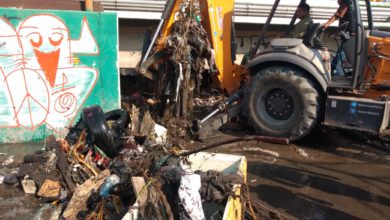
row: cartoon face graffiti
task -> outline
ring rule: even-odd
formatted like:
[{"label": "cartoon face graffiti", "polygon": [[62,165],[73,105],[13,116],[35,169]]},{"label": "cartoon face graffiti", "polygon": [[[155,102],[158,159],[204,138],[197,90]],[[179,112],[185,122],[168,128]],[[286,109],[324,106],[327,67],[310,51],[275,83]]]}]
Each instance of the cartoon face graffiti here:
[{"label": "cartoon face graffiti", "polygon": [[[72,46],[77,47],[74,51],[91,55],[97,55],[99,50],[85,17],[82,22],[82,28],[79,40],[70,40],[70,30],[63,21],[54,15],[44,14],[39,14],[28,17],[20,23],[17,33],[11,25],[4,20],[0,20],[0,30],[6,30],[9,44],[6,51],[0,49],[0,54],[4,54],[0,58],[0,97],[5,97],[0,103],[0,112],[5,112],[4,117],[0,117],[0,127],[25,127],[34,129],[43,124],[54,130],[67,126],[74,118],[77,112],[92,90],[97,80],[98,72],[93,68],[86,66],[75,66],[72,62]],[[14,60],[17,65],[9,66],[10,60]],[[19,51],[12,55],[11,51]],[[0,39],[4,38],[0,33]]]},{"label": "cartoon face graffiti", "polygon": [[[49,107],[48,98],[48,90],[41,76],[37,72],[27,69],[22,68],[24,64],[23,61],[24,59],[20,39],[12,25],[7,20],[0,18],[0,30],[2,30],[0,36],[1,47],[0,48],[0,126],[4,126],[13,127],[22,126],[34,128],[42,123],[47,116]],[[31,89],[25,86],[23,86],[29,83],[35,85],[36,89]],[[46,109],[45,111],[35,114],[38,108]]]},{"label": "cartoon face graffiti", "polygon": [[71,58],[70,47],[69,32],[65,24],[59,19],[51,15],[36,15],[26,19],[20,26],[18,32],[22,43],[24,58],[25,56],[25,66],[35,70],[43,70],[44,73],[51,87],[53,87],[55,83],[58,67],[70,66],[70,56]]},{"label": "cartoon face graffiti", "polygon": [[[6,84],[8,88],[9,92],[10,99],[11,99],[14,112],[15,120],[18,126],[30,128],[34,129],[39,126],[44,122],[47,117],[49,113],[49,91],[41,75],[35,71],[28,69],[20,69],[9,74],[6,79]],[[16,87],[14,82],[18,82]],[[35,84],[35,87],[30,86]]]},{"label": "cartoon face graffiti", "polygon": [[18,68],[23,64],[22,48],[20,40],[12,24],[8,21],[0,17],[0,62],[2,65],[0,66],[3,70],[6,75],[12,72]]}]

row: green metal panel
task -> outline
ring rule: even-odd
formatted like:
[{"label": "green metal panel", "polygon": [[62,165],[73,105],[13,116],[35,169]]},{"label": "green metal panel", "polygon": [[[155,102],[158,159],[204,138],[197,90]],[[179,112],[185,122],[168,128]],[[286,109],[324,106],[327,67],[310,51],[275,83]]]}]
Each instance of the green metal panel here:
[{"label": "green metal panel", "polygon": [[75,11],[31,10],[0,8],[0,143],[13,142],[40,141],[52,133],[63,137],[67,132],[67,128],[80,117],[80,113],[83,107],[93,105],[99,105],[106,111],[120,107],[118,59],[118,21],[116,13]]}]

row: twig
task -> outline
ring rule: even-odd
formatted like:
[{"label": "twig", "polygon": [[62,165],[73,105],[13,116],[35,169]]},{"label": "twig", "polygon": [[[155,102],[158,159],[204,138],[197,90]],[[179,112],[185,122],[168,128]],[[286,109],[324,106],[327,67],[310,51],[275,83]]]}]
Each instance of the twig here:
[{"label": "twig", "polygon": [[139,199],[141,195],[144,191],[145,189],[149,187],[149,186],[152,182],[152,179],[150,179],[148,183],[142,188],[137,197],[135,202],[136,204]]},{"label": "twig", "polygon": [[[251,214],[253,219],[256,220],[256,216],[251,203],[250,202],[246,203],[248,204],[248,206],[250,213]],[[248,201],[250,201],[249,188],[250,187],[246,184],[244,184],[245,188],[245,194],[246,194],[245,196]]]},{"label": "twig", "polygon": [[77,152],[79,147],[81,147],[84,140],[83,140],[85,136],[85,130],[83,130],[76,144],[73,149],[73,152],[72,152],[77,161],[78,161],[84,165],[92,172],[94,176],[97,176],[98,174],[91,166],[82,159],[79,156]]},{"label": "twig", "polygon": [[162,190],[161,184],[157,182],[155,182],[155,187],[163,206],[164,206],[166,210],[166,214],[168,215],[168,219],[170,220],[174,220],[173,214],[169,203],[168,202]]}]

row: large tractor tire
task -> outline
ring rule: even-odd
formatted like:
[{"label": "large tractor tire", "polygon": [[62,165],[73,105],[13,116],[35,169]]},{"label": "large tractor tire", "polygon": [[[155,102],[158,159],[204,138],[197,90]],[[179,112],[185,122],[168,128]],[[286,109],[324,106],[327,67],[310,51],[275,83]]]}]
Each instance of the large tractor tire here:
[{"label": "large tractor tire", "polygon": [[244,99],[244,112],[247,117],[249,125],[256,130],[258,134],[287,138],[290,140],[298,140],[306,135],[318,124],[321,106],[320,95],[315,86],[302,72],[294,68],[290,67],[273,66],[260,71],[257,75],[253,76],[251,83],[245,90]]}]

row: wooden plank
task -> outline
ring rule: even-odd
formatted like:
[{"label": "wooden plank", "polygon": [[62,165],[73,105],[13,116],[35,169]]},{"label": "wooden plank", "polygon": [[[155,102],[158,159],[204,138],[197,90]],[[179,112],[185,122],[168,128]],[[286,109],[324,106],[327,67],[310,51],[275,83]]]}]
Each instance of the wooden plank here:
[{"label": "wooden plank", "polygon": [[149,189],[145,188],[142,193],[142,190],[145,186],[146,185],[145,181],[143,177],[131,177],[131,181],[136,195],[138,199],[138,202],[140,206],[143,206],[147,200],[147,196],[148,192],[146,191]]},{"label": "wooden plank", "polygon": [[104,182],[106,178],[110,175],[110,171],[107,169],[98,174],[98,176],[89,179],[81,185],[77,186],[72,197],[67,206],[62,216],[66,219],[76,219],[78,212],[86,208],[87,201],[89,197],[92,193],[93,191],[97,191]]},{"label": "wooden plank", "polygon": [[57,165],[68,187],[72,194],[76,186],[72,179],[71,178],[68,171],[69,165],[68,161],[67,163],[67,158],[65,153],[61,150],[59,144],[56,144],[55,147],[56,154],[58,158]]}]

